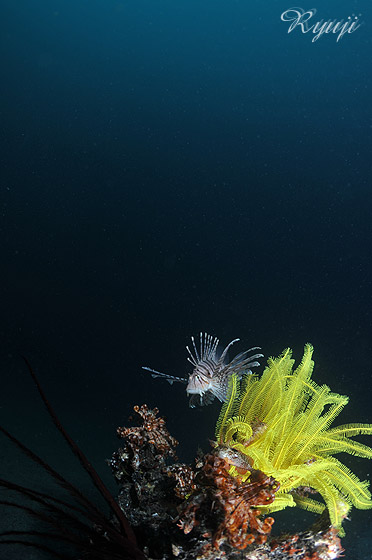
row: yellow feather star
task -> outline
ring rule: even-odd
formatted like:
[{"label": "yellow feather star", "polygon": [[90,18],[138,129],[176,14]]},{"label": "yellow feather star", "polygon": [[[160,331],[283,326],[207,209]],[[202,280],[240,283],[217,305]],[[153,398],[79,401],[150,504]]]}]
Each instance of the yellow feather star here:
[{"label": "yellow feather star", "polygon": [[[312,359],[313,347],[306,343],[303,359],[294,372],[291,349],[287,349],[277,358],[268,360],[268,365],[259,379],[256,375],[245,376],[240,385],[237,376],[232,376],[229,388],[229,398],[222,408],[216,428],[217,444],[234,449],[246,457],[254,467],[275,478],[281,485],[272,504],[261,509],[266,513],[279,510],[296,505],[320,514],[327,506],[332,525],[343,535],[341,524],[353,505],[360,509],[372,508],[372,502],[367,481],[363,482],[333,455],[344,452],[366,458],[372,458],[372,448],[350,439],[357,434],[372,434],[372,424],[351,424],[330,428],[331,424],[348,402],[348,397],[333,393],[327,385],[318,386],[311,378],[314,364]],[[295,492],[304,487],[312,488],[320,494],[325,504]],[[236,476],[238,471],[232,466],[229,473]],[[249,473],[243,479],[249,478]]]}]

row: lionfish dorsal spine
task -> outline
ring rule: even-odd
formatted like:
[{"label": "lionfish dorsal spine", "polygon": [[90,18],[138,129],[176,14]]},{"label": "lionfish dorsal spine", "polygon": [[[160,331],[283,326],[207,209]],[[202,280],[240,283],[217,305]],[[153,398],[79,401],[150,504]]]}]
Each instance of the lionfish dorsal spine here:
[{"label": "lionfish dorsal spine", "polygon": [[199,356],[196,349],[195,342],[193,337],[191,337],[191,338],[193,345],[196,358],[194,355],[193,355],[189,347],[190,346],[186,346],[186,349],[189,355],[190,356],[186,359],[194,366],[196,366],[199,360]]},{"label": "lionfish dorsal spine", "polygon": [[234,365],[246,361],[250,363],[254,360],[258,359],[264,356],[260,353],[250,356],[246,355],[255,350],[262,349],[259,347],[254,347],[250,349],[246,351],[242,352],[236,356],[231,360],[230,365]]},{"label": "lionfish dorsal spine", "polygon": [[191,337],[193,352],[190,350],[189,346],[186,346],[186,349],[189,355],[188,360],[194,367],[198,367],[201,362],[210,360],[215,361],[216,359],[216,351],[219,343],[219,339],[210,335],[206,333],[200,332],[200,348],[198,352],[194,336]]},{"label": "lionfish dorsal spine", "polygon": [[227,354],[231,346],[236,342],[240,341],[240,338],[235,338],[237,339],[232,340],[225,348],[222,353],[219,361],[222,363],[225,361]]},{"label": "lionfish dorsal spine", "polygon": [[207,357],[214,360],[216,355],[217,348],[219,343],[219,339],[216,337],[212,337],[210,334],[208,337],[209,341],[208,344]]}]

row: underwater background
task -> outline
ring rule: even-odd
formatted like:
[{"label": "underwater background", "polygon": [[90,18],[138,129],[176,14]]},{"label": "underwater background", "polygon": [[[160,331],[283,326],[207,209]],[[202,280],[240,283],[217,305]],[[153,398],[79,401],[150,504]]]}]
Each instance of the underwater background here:
[{"label": "underwater background", "polygon": [[[1,0],[2,70],[1,74],[0,289],[0,321],[1,423],[93,497],[91,485],[49,421],[20,356],[27,356],[62,422],[115,494],[116,487],[105,461],[118,446],[116,427],[126,425],[134,404],[158,406],[172,434],[180,441],[178,456],[191,462],[198,447],[208,451],[220,407],[216,402],[205,408],[189,409],[184,386],[153,378],[140,367],[145,365],[180,377],[190,372],[185,347],[200,330],[219,337],[223,346],[238,336],[241,340],[230,354],[260,345],[267,360],[290,345],[299,361],[306,341],[315,345],[315,381],[351,398],[338,423],[372,422],[372,181],[372,4],[367,1],[330,0],[300,7],[318,9],[313,21],[357,17],[362,25],[339,40],[334,33],[314,38],[280,19],[292,4],[274,0],[135,0]],[[51,491],[54,485],[7,442],[2,440],[0,470],[2,477]],[[353,511],[343,540],[347,559],[364,560],[371,558],[372,511]],[[313,521],[310,513],[286,511],[276,515],[276,532]],[[0,547],[0,558],[50,558],[36,550]],[[364,459],[348,457],[341,459],[362,479],[369,479],[372,465]],[[31,522],[9,509],[0,522],[2,529],[16,523],[23,527]]]}]

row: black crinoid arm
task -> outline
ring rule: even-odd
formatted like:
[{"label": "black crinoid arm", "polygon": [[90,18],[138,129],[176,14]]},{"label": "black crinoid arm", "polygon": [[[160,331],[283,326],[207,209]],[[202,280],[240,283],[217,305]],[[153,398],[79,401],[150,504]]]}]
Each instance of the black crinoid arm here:
[{"label": "black crinoid arm", "polygon": [[[88,474],[97,490],[108,506],[109,515],[100,508],[78,488],[4,428],[0,426],[0,431],[33,462],[55,481],[59,488],[55,495],[38,491],[32,488],[17,484],[9,480],[0,479],[0,486],[11,492],[13,497],[0,500],[1,505],[17,511],[22,511],[38,521],[41,529],[3,531],[0,535],[0,558],[9,558],[5,548],[14,545],[38,549],[63,560],[82,558],[86,560],[145,560],[145,556],[139,546],[134,532],[125,515],[96,471],[80,449],[63,427],[55,413],[29,363],[25,360],[32,378],[54,424],[80,462],[82,468]],[[66,496],[61,498],[61,488]]]}]

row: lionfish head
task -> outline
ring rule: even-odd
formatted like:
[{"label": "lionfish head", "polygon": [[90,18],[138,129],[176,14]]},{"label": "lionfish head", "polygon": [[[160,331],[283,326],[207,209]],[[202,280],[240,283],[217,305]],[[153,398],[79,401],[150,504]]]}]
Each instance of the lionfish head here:
[{"label": "lionfish head", "polygon": [[211,376],[203,373],[196,368],[195,369],[192,374],[190,374],[186,390],[188,396],[195,394],[202,395],[211,388],[211,380],[212,380]]},{"label": "lionfish head", "polygon": [[197,395],[200,397],[199,404],[205,404],[210,398],[203,398],[205,394],[209,392],[212,388],[213,379],[216,372],[217,362],[216,352],[219,340],[205,333],[200,333],[200,350],[196,349],[195,338],[191,337],[194,353],[186,346],[189,355],[187,359],[194,367],[193,371],[189,376],[188,383],[186,389],[187,395],[191,397],[190,405],[193,406]]}]

